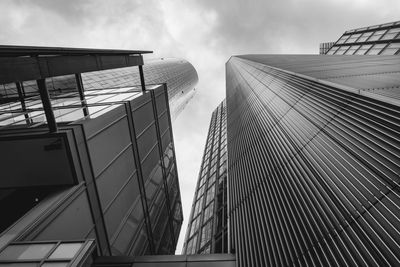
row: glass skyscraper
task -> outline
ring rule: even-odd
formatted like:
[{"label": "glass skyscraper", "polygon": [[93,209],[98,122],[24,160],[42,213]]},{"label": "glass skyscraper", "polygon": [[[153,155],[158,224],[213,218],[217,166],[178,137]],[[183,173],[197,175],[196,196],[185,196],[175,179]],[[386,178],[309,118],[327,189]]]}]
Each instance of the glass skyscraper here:
[{"label": "glass skyscraper", "polygon": [[[341,55],[250,55],[232,56],[226,64],[226,99],[213,113],[202,164],[197,184],[183,252],[189,254],[226,252],[235,253],[238,266],[397,266],[400,262],[400,193],[400,127],[400,57],[395,55],[398,51],[392,49],[397,42],[398,22],[386,24],[345,32],[346,38],[372,30],[370,42],[386,43],[384,47],[390,51],[378,51],[375,56]],[[220,251],[215,238],[219,235],[216,224],[219,218],[215,209],[210,215],[205,205],[219,201],[216,193],[210,201],[204,192],[214,181],[212,174],[216,168],[217,178],[220,168],[227,171],[226,179],[227,211],[225,220],[228,229],[227,248]],[[220,157],[213,159],[213,155],[220,155],[221,145],[212,138],[227,135],[227,167],[215,163]],[[221,110],[226,114],[226,129],[214,127]],[[338,49],[340,43],[336,42],[331,49]],[[357,44],[357,49],[363,49],[363,44]],[[369,43],[369,48],[375,48],[376,44]]]},{"label": "glass skyscraper", "polygon": [[189,220],[189,226],[187,229],[185,245],[183,249],[183,254],[228,253],[228,246],[227,207],[227,151],[226,128],[226,103],[222,102],[213,113],[208,134],[207,141],[195,194],[193,202],[192,211]]}]

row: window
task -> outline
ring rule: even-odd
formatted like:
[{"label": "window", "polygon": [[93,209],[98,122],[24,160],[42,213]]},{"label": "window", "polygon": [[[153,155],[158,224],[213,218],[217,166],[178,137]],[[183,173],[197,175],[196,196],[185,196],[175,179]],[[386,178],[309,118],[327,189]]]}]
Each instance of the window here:
[{"label": "window", "polygon": [[350,46],[341,46],[335,53],[335,55],[343,55],[347,50]]},{"label": "window", "polygon": [[212,186],[212,187],[208,189],[206,199],[206,205],[208,205],[208,203],[209,203],[214,199],[215,187],[216,186]]},{"label": "window", "polygon": [[212,226],[212,220],[209,220],[207,223],[206,222],[202,228],[201,236],[200,247],[204,246],[207,242],[211,240]]},{"label": "window", "polygon": [[360,45],[354,45],[350,47],[351,48],[347,50],[345,54],[348,55],[353,55],[355,51],[359,48],[360,48]]},{"label": "window", "polygon": [[211,201],[211,202],[206,208],[204,212],[204,221],[206,221],[213,215],[214,207],[214,201]]},{"label": "window", "polygon": [[391,29],[380,39],[383,40],[388,40],[395,39],[395,37],[399,34],[400,30],[400,28],[393,28],[395,29]]},{"label": "window", "polygon": [[400,47],[400,43],[393,43],[391,44],[382,51],[381,55],[392,55],[396,54]]},{"label": "window", "polygon": [[379,30],[381,31],[377,31],[367,40],[370,41],[375,41],[379,40],[386,31],[387,30]]},{"label": "window", "polygon": [[358,38],[357,42],[363,42],[367,40],[372,34],[374,32],[366,32],[364,33],[363,33],[359,39]]},{"label": "window", "polygon": [[341,44],[345,42],[348,38],[350,35],[345,35],[341,37],[336,43],[337,44]]},{"label": "window", "polygon": [[373,46],[370,44],[366,45],[363,45],[357,50],[355,54],[358,55],[363,55]]},{"label": "window", "polygon": [[196,217],[198,218],[195,218],[192,222],[189,236],[191,236],[198,230],[200,221],[200,216]]},{"label": "window", "polygon": [[197,214],[201,211],[203,202],[203,198],[200,198],[196,203],[194,208],[194,212],[193,216],[197,216]]},{"label": "window", "polygon": [[360,34],[354,34],[350,36],[345,42],[346,43],[353,43],[362,35]]},{"label": "window", "polygon": [[205,185],[202,185],[198,190],[197,199],[198,199],[203,195],[205,187]]},{"label": "window", "polygon": [[88,250],[85,252],[90,251],[89,247],[94,247],[94,241],[65,242],[65,241],[60,242],[54,241],[52,242],[27,242],[13,243],[7,246],[0,254],[0,265],[3,265],[2,261],[7,261],[6,265],[25,266],[67,266],[73,258],[77,256],[85,243],[90,243],[92,246],[86,246]]},{"label": "window", "polygon": [[376,44],[366,53],[369,55],[378,55],[381,51],[386,45],[387,44]]},{"label": "window", "polygon": [[216,172],[215,172],[209,177],[208,182],[209,186],[210,185],[215,182],[216,178]]},{"label": "window", "polygon": [[186,254],[194,254],[196,249],[197,238],[197,234],[191,238],[188,242],[187,245]]}]

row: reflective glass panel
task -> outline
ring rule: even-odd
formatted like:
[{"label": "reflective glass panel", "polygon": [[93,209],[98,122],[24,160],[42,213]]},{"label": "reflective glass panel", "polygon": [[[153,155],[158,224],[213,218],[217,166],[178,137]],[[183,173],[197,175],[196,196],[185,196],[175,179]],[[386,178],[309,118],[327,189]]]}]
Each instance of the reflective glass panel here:
[{"label": "reflective glass panel", "polygon": [[341,46],[335,53],[335,55],[343,55],[347,50],[350,46]]},{"label": "reflective glass panel", "polygon": [[367,40],[372,34],[374,32],[366,32],[362,34],[357,41],[358,42],[363,42]]},{"label": "reflective glass panel", "polygon": [[367,40],[370,41],[375,41],[380,39],[382,35],[387,31],[385,30],[379,30],[381,31],[377,31]]},{"label": "reflective glass panel", "polygon": [[369,44],[367,45],[363,45],[357,50],[355,54],[358,55],[364,55],[368,49],[369,49],[373,46]]},{"label": "reflective glass panel", "polygon": [[68,258],[73,258],[82,246],[82,243],[63,243],[65,244],[60,244],[56,249],[50,256],[49,258],[51,259]]},{"label": "reflective glass panel", "polygon": [[44,258],[47,254],[54,246],[54,244],[23,244],[19,245],[11,245],[9,246],[0,253],[0,259],[3,260],[25,260],[29,259],[31,260],[40,259]]},{"label": "reflective glass panel", "polygon": [[386,46],[386,44],[376,44],[366,53],[369,55],[378,55],[379,53],[382,49],[382,48]]}]

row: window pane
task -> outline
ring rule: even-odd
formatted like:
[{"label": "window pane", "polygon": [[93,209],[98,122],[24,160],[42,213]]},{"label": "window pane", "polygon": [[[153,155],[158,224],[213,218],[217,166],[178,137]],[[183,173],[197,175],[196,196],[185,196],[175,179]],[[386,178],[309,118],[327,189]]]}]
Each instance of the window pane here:
[{"label": "window pane", "polygon": [[0,263],[0,267],[37,267],[37,263]]},{"label": "window pane", "polygon": [[23,244],[19,245],[11,245],[6,248],[0,255],[0,259],[5,260],[12,260],[33,259],[40,259],[44,258],[49,251],[54,247],[54,244],[27,244],[21,245]]},{"label": "window pane", "polygon": [[386,46],[386,44],[377,44],[375,45],[369,50],[367,54],[370,55],[378,55],[379,53],[382,49],[382,48]]},{"label": "window pane", "polygon": [[50,256],[49,258],[51,259],[68,258],[73,258],[81,247],[82,245],[82,243],[63,243],[65,244],[60,244],[56,249]]},{"label": "window pane", "polygon": [[351,48],[347,50],[345,54],[347,55],[351,55],[355,53],[354,52],[361,46],[359,45],[354,45],[352,46],[351,47]]},{"label": "window pane", "polygon": [[369,36],[371,36],[373,32],[365,32],[367,33],[363,33],[361,37],[356,41],[358,42],[363,42],[367,40]]},{"label": "window pane", "polygon": [[336,44],[341,44],[345,42],[349,36],[350,35],[345,35],[347,36],[342,36],[337,42]]},{"label": "window pane", "polygon": [[343,47],[344,46],[341,47],[333,54],[338,55],[343,55],[345,51],[349,48],[349,46]]},{"label": "window pane", "polygon": [[373,34],[368,40],[369,41],[375,41],[380,39],[382,35],[387,31],[385,30],[380,30],[382,31],[378,31]]}]

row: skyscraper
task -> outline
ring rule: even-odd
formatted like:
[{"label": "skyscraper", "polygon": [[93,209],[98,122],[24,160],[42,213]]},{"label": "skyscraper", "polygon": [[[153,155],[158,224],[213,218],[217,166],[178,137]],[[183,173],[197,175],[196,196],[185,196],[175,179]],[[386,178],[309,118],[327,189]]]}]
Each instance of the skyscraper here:
[{"label": "skyscraper", "polygon": [[326,265],[399,264],[397,253],[400,244],[399,225],[399,204],[400,142],[398,138],[400,121],[399,92],[392,88],[400,85],[400,58],[396,56],[293,56],[248,55],[233,57],[227,62],[227,100],[228,168],[228,214],[232,247],[236,252],[239,266]]},{"label": "skyscraper", "polygon": [[[398,254],[400,250],[400,196],[399,191],[400,175],[400,90],[400,56],[298,55],[243,55],[231,57],[226,64],[226,112],[228,164],[227,171],[227,207],[228,245],[227,251],[236,253],[238,266],[323,266],[398,265],[400,261]],[[225,104],[221,104],[213,114],[187,232],[184,250],[187,254],[215,252],[215,229],[208,235],[204,217],[210,217],[204,206],[197,203],[199,196],[203,195],[202,179],[210,180],[210,150],[218,150],[218,145],[212,144],[212,136],[223,136],[223,130],[215,130],[214,121]],[[215,211],[211,216],[217,217]]]},{"label": "skyscraper", "polygon": [[[88,266],[100,256],[134,256],[150,254],[173,254],[183,219],[170,116],[169,103],[178,107],[185,102],[178,99],[198,80],[196,72],[189,62],[179,60],[163,61],[149,69],[149,80],[159,84],[149,84],[144,82],[142,70],[144,51],[31,47],[0,47],[0,83],[4,85],[0,119],[0,156],[1,160],[0,199],[1,220],[0,225],[0,264],[12,264],[42,266]],[[134,68],[138,68],[138,75],[129,75]],[[173,92],[169,92],[169,82],[172,83]],[[170,94],[173,98],[172,103],[168,101]]]},{"label": "skyscraper", "polygon": [[183,250],[183,254],[228,253],[228,247],[227,203],[227,175],[226,171],[227,167],[226,126],[226,103],[222,102],[215,110],[212,115],[207,140],[197,184],[190,217],[186,235],[186,241]]}]

